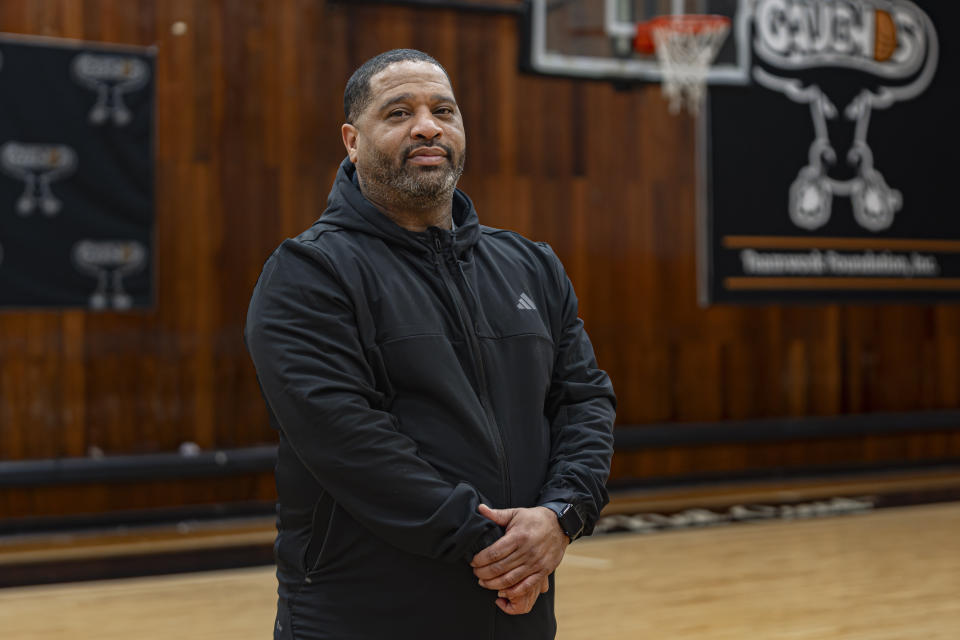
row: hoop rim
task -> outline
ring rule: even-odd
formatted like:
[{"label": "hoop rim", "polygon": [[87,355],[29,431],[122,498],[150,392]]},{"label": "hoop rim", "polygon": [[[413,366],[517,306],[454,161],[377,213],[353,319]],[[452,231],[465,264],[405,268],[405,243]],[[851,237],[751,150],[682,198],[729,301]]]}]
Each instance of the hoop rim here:
[{"label": "hoop rim", "polygon": [[713,29],[720,29],[728,27],[732,20],[727,16],[715,14],[671,14],[658,16],[636,24],[636,34],[633,42],[635,51],[648,55],[655,53],[656,46],[652,34],[655,29],[667,29],[676,32],[694,34]]}]

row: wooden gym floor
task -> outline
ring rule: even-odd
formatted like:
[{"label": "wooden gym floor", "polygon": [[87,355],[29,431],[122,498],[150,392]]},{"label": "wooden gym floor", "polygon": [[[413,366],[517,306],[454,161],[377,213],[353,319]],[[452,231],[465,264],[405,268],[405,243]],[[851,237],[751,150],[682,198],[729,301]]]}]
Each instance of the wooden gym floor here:
[{"label": "wooden gym floor", "polygon": [[[649,534],[609,534],[580,541],[571,547],[558,573],[558,640],[744,640],[750,638],[761,640],[956,640],[960,635],[960,503],[944,503],[806,520],[753,522]],[[0,636],[9,640],[88,639],[262,639],[270,636],[275,602],[273,567],[0,590]]]}]

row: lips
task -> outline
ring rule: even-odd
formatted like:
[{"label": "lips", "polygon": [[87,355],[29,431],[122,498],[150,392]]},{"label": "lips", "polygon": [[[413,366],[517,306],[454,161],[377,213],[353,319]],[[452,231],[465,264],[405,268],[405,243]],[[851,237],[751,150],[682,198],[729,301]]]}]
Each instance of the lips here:
[{"label": "lips", "polygon": [[439,147],[419,147],[407,155],[408,157],[433,156],[446,156],[446,151]]},{"label": "lips", "polygon": [[445,161],[447,153],[444,149],[437,147],[419,147],[409,153],[407,157],[410,162],[414,164],[425,165],[436,165]]}]

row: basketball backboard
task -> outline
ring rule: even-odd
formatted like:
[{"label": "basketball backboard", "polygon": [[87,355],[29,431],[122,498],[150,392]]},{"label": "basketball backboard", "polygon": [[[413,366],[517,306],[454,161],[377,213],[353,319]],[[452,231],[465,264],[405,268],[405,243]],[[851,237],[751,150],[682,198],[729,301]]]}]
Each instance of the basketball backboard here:
[{"label": "basketball backboard", "polygon": [[730,31],[706,77],[709,84],[744,84],[748,83],[750,61],[748,0],[529,0],[527,30],[526,64],[531,71],[544,74],[612,80],[618,82],[657,82],[662,80],[661,66],[655,54],[638,52],[634,46],[637,25],[659,16],[683,14],[708,14],[725,16],[731,20]]}]

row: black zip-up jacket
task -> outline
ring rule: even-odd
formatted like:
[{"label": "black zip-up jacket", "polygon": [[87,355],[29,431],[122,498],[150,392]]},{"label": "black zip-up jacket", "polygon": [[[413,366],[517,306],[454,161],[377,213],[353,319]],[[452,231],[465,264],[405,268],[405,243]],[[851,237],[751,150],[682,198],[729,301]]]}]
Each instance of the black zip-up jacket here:
[{"label": "black zip-up jacket", "polygon": [[597,367],[590,342],[577,315],[577,300],[561,264],[548,245],[528,241],[516,233],[480,226],[470,199],[458,189],[454,198],[455,231],[431,228],[421,233],[406,231],[376,210],[359,192],[352,163],[343,161],[321,220],[295,239],[287,239],[266,262],[249,307],[245,335],[274,427],[279,429],[277,575],[280,583],[276,638],[387,639],[543,639],[555,637],[552,587],[527,615],[507,616],[495,606],[496,593],[480,587],[468,563],[473,555],[498,539],[504,532],[476,512],[481,501],[495,508],[530,507],[556,501],[575,503],[590,531],[608,497],[604,488],[612,453],[613,391],[607,375]]}]

